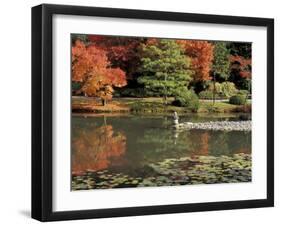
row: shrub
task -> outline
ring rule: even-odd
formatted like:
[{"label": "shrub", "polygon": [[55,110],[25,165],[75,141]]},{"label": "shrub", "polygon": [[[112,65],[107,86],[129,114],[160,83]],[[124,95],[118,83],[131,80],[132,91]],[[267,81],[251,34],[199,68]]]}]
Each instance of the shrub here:
[{"label": "shrub", "polygon": [[[216,94],[218,94],[222,92],[222,88],[221,83],[217,82],[215,82],[215,88]],[[207,84],[207,89],[208,91],[213,92],[214,88],[214,83],[211,81],[210,80]]]},{"label": "shrub", "polygon": [[145,90],[142,88],[122,88],[124,89],[120,88],[122,89],[116,89],[115,94],[115,96],[120,95],[118,96],[127,97],[145,97],[146,95]]},{"label": "shrub", "polygon": [[237,95],[230,97],[229,102],[231,104],[237,105],[241,105],[245,104],[245,102],[246,96],[244,95]]},{"label": "shrub", "polygon": [[[234,83],[230,82],[226,82],[220,83],[216,82],[215,84],[216,90],[215,97],[221,99],[228,98],[232,96],[237,94],[238,90],[236,88]],[[213,83],[209,83],[208,86],[207,90],[205,90],[199,93],[199,97],[202,99],[212,99],[213,97],[213,92],[214,88]]]},{"label": "shrub", "polygon": [[246,96],[250,93],[249,92],[248,90],[239,90],[237,94],[239,95],[243,95]]},{"label": "shrub", "polygon": [[237,94],[238,90],[236,88],[234,83],[230,82],[225,82],[221,83],[221,93],[223,96],[228,98]]},{"label": "shrub", "polygon": [[188,109],[193,111],[197,111],[199,107],[199,100],[197,95],[192,91],[187,91],[183,92],[179,92],[175,99],[172,103],[175,106],[183,107],[187,107]]},{"label": "shrub", "polygon": [[204,90],[206,91],[201,91],[199,94],[199,98],[204,99],[212,99],[213,97],[213,92],[209,90]]}]

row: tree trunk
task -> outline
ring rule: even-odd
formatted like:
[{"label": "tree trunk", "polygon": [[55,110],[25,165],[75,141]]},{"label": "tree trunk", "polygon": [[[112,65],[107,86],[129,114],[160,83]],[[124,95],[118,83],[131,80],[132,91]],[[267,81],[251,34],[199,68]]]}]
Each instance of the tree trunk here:
[{"label": "tree trunk", "polygon": [[213,80],[213,106],[215,103],[215,99],[216,97],[215,98],[216,92],[216,84],[215,86],[216,82],[215,74],[214,73]]}]

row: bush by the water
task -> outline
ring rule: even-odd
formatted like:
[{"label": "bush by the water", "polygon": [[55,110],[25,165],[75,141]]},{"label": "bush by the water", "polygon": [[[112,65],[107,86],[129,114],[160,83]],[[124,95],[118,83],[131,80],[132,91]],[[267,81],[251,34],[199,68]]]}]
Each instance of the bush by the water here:
[{"label": "bush by the water", "polygon": [[[215,90],[215,97],[219,99],[229,98],[230,97],[237,94],[238,90],[236,88],[234,83],[230,82],[226,82],[220,83],[216,82],[215,85],[216,89]],[[213,83],[209,82],[207,90],[201,91],[199,94],[200,99],[212,99],[213,97],[213,93],[214,87]]]},{"label": "bush by the water", "polygon": [[213,97],[213,92],[209,90],[204,90],[206,91],[201,91],[199,94],[199,98],[202,99],[212,99]]},{"label": "bush by the water", "polygon": [[224,97],[228,98],[236,94],[237,94],[238,90],[236,88],[234,83],[230,82],[224,82],[222,83],[221,84],[221,92]]},{"label": "bush by the water", "polygon": [[116,87],[115,96],[122,97],[143,97],[147,96],[147,94],[145,90],[143,89],[145,88],[129,88],[121,89],[123,88],[119,89],[117,88]]},{"label": "bush by the water", "polygon": [[[198,94],[200,99],[206,99],[210,100],[213,99],[213,91],[207,90],[203,91],[202,91]],[[226,96],[221,93],[216,92],[215,94],[215,98],[218,99],[223,99],[227,98]]]},{"label": "bush by the water", "polygon": [[238,95],[243,95],[247,96],[249,93],[249,91],[247,90],[239,90],[237,94]]},{"label": "bush by the water", "polygon": [[230,96],[229,103],[232,104],[237,105],[241,105],[245,104],[246,96],[244,95],[236,95],[231,97]]},{"label": "bush by the water", "polygon": [[183,107],[187,107],[189,109],[193,111],[197,111],[199,107],[199,99],[197,95],[192,91],[186,91],[184,92],[179,92],[172,104],[175,106]]}]

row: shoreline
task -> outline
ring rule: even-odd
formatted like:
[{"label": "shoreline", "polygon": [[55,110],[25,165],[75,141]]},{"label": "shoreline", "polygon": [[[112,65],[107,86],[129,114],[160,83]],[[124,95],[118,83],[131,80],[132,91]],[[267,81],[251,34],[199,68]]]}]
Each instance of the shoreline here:
[{"label": "shoreline", "polygon": [[107,105],[103,106],[100,101],[96,98],[83,97],[77,96],[73,96],[71,104],[72,104],[72,113],[122,113],[155,114],[172,114],[175,110],[178,114],[199,113],[251,113],[251,104],[241,105],[233,105],[226,102],[217,101],[214,105],[210,102],[205,100],[200,100],[199,108],[197,110],[189,109],[185,107],[181,107],[175,106],[171,104],[173,99],[169,97],[167,106],[164,104],[162,98],[151,98],[153,97],[145,98],[113,98]]},{"label": "shoreline", "polygon": [[180,130],[203,129],[201,130],[225,131],[243,131],[247,132],[251,131],[252,124],[253,123],[249,120],[245,121],[213,121],[196,123],[188,122],[180,123],[173,126],[175,129]]}]

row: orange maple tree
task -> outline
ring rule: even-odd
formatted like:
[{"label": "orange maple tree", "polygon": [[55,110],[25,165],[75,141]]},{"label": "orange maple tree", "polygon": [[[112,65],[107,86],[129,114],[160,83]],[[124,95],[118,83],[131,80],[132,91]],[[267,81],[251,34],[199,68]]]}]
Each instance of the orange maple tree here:
[{"label": "orange maple tree", "polygon": [[86,46],[82,41],[77,40],[72,48],[72,81],[81,83],[81,92],[88,96],[96,96],[101,98],[104,104],[106,104],[106,101],[111,99],[114,90],[113,87],[121,87],[127,85],[125,72],[119,68],[112,68],[106,54],[106,51],[93,45]]},{"label": "orange maple tree", "polygon": [[177,43],[181,45],[184,50],[186,55],[190,57],[192,60],[192,65],[193,69],[195,72],[194,77],[193,75],[195,81],[204,81],[209,80],[211,79],[210,74],[211,67],[213,59],[213,52],[214,48],[213,44],[210,43],[206,41],[185,40],[178,40]]}]

